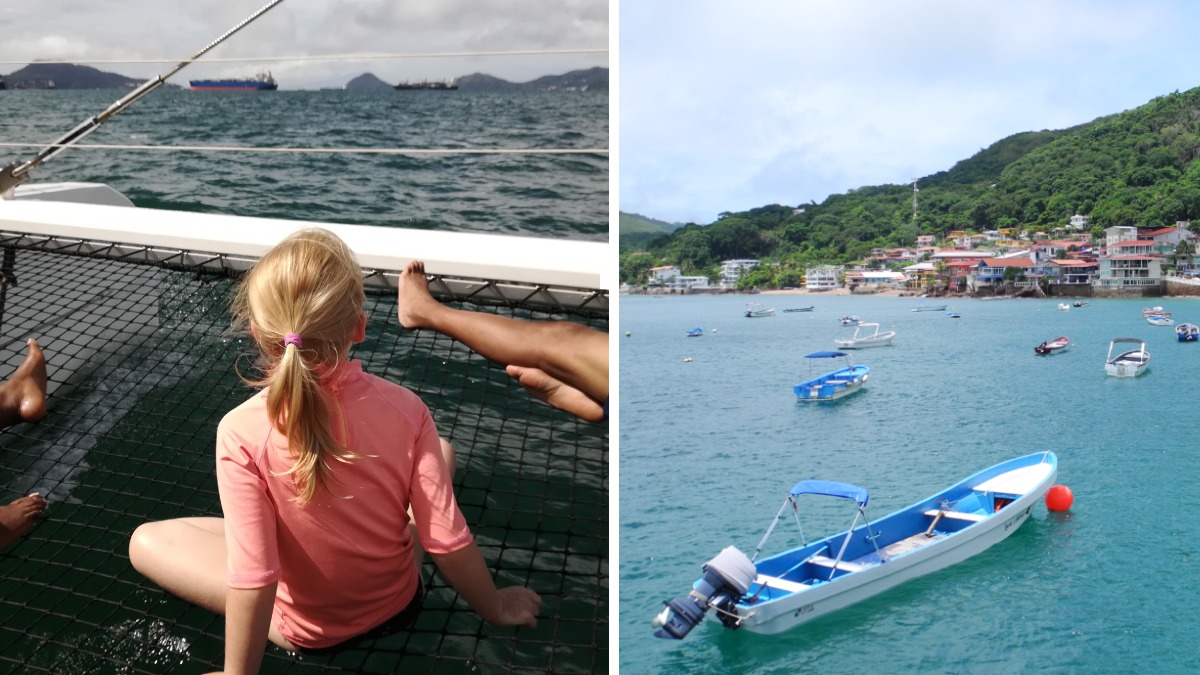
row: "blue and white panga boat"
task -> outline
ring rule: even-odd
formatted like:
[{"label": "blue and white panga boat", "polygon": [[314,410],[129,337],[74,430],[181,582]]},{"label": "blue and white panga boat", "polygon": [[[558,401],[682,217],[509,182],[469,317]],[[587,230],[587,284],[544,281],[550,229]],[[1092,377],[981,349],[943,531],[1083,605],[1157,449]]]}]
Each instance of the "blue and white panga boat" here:
[{"label": "blue and white panga boat", "polygon": [[869,366],[851,364],[849,354],[834,351],[832,352],[817,352],[807,355],[805,359],[810,359],[810,372],[813,364],[822,359],[844,359],[845,366],[818,376],[809,379],[793,386],[793,390],[799,400],[806,401],[826,401],[835,400],[851,394],[861,389],[869,378]]},{"label": "blue and white panga boat", "polygon": [[[653,622],[658,638],[683,639],[706,615],[730,629],[742,628],[756,633],[775,634],[866,599],[905,582],[972,557],[1011,535],[1031,514],[1033,508],[1053,484],[1057,474],[1057,455],[1048,451],[1005,461],[919,502],[880,519],[869,522],[865,511],[869,500],[867,489],[844,483],[814,480],[799,481],[792,489],[750,558],[732,545],[702,566],[703,574],[688,594],[671,600]],[[856,507],[850,529],[808,544],[800,527],[800,546],[755,562],[772,532],[788,510],[795,511],[799,529],[797,496],[817,495],[851,500]]]},{"label": "blue and white panga boat", "polygon": [[704,331],[702,327],[696,327],[686,332],[686,337],[701,337],[704,335]]},{"label": "blue and white panga boat", "polygon": [[1196,342],[1200,337],[1200,327],[1191,323],[1183,323],[1175,327],[1177,338],[1179,342]]}]

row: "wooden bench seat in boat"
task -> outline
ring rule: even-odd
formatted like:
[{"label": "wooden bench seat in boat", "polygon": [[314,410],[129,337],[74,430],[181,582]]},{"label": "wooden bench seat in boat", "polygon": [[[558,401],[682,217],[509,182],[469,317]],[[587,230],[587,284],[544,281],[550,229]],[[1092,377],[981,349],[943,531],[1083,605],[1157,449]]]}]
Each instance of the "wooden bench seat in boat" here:
[{"label": "wooden bench seat in boat", "polygon": [[[944,514],[943,517],[969,521],[978,522],[988,519],[989,515],[951,510],[940,511]],[[924,512],[924,515],[936,518],[939,512],[939,509],[932,509]]]},{"label": "wooden bench seat in boat", "polygon": [[812,588],[805,584],[791,581],[777,577],[763,575],[759,574],[755,579],[753,583],[773,589],[794,593]]},{"label": "wooden bench seat in boat", "polygon": [[834,568],[836,562],[836,568],[842,570],[849,572],[855,572],[870,566],[870,564],[859,563],[847,560],[843,560],[839,563],[834,559],[821,555],[817,555],[810,558],[808,562],[826,567]]}]

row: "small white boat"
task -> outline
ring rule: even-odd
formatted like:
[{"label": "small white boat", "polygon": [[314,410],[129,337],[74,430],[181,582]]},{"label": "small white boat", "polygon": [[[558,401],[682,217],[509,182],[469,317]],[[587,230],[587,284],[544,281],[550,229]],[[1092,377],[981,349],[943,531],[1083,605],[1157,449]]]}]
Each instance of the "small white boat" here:
[{"label": "small white boat", "polygon": [[1191,323],[1183,323],[1176,326],[1175,331],[1179,342],[1194,342],[1200,339],[1200,327]]},{"label": "small white boat", "polygon": [[1174,320],[1169,316],[1158,314],[1148,314],[1150,315],[1145,315],[1146,321],[1152,325],[1161,326],[1169,326],[1174,325]]},{"label": "small white boat", "polygon": [[1154,306],[1156,307],[1144,308],[1141,311],[1144,316],[1154,314],[1171,317],[1172,313],[1164,310],[1163,306]]},{"label": "small white boat", "polygon": [[955,310],[949,310],[944,314],[951,318],[961,318],[960,313]]},{"label": "small white boat", "polygon": [[[841,352],[815,352],[804,357],[810,360],[810,378],[793,386],[793,390],[799,401],[833,401],[857,392],[864,386],[869,376],[869,366],[851,364],[849,355]],[[812,377],[813,364],[819,360],[842,358],[846,366]]]},{"label": "small white boat", "polygon": [[809,307],[793,308],[789,308],[782,310],[786,313],[803,312],[810,312],[814,310],[816,306],[807,306]]},{"label": "small white boat", "polygon": [[842,349],[850,349],[874,347],[890,345],[895,334],[895,330],[885,331],[880,331],[880,324],[871,322],[860,322],[857,326],[853,337],[848,339],[836,339],[835,343]]},{"label": "small white boat", "polygon": [[1074,307],[1078,308],[1086,306],[1090,303],[1082,301],[1075,301],[1073,304]]},{"label": "small white boat", "polygon": [[[703,575],[687,594],[673,599],[652,622],[656,637],[681,640],[706,616],[730,629],[740,629],[763,634],[775,634],[872,597],[905,582],[967,559],[1006,539],[1024,523],[1057,477],[1057,456],[1051,451],[1007,460],[901,510],[872,522],[867,519],[868,490],[851,484],[819,480],[800,481],[788,493],[782,507],[750,557],[730,545],[702,567]],[[805,494],[852,500],[856,506],[850,529],[808,544],[797,517],[800,546],[757,560],[775,526],[797,507],[797,498]],[[1002,575],[1005,569],[1027,557],[1017,551],[982,564],[990,575]]]},{"label": "small white boat", "polygon": [[[1150,360],[1150,354],[1145,350],[1145,341],[1135,338],[1116,338],[1111,341],[1105,366],[1107,375],[1117,377],[1135,377],[1145,372],[1148,368]],[[1125,349],[1134,345],[1137,347]]]},{"label": "small white boat", "polygon": [[853,315],[846,315],[841,318],[840,321],[843,326],[858,326],[861,322],[860,317]]},{"label": "small white boat", "polygon": [[744,316],[748,318],[755,318],[772,316],[774,313],[774,308],[764,308],[761,303],[751,302],[746,304],[746,308]]},{"label": "small white boat", "polygon": [[1061,311],[1070,311],[1071,307],[1071,305],[1066,303],[1059,303],[1057,308]]}]

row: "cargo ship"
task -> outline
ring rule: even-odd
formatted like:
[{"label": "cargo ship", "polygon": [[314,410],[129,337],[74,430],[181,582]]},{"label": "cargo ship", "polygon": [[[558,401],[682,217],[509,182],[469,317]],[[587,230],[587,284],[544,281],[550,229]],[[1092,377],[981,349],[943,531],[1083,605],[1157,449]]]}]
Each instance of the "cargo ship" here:
[{"label": "cargo ship", "polygon": [[191,90],[196,91],[273,91],[277,89],[278,85],[269,72],[251,78],[212,80],[193,80],[189,82]]},{"label": "cargo ship", "polygon": [[394,85],[394,89],[399,90],[437,90],[441,91],[452,90],[457,90],[458,86],[452,79],[445,81],[425,81],[418,83],[413,83],[405,82]]}]

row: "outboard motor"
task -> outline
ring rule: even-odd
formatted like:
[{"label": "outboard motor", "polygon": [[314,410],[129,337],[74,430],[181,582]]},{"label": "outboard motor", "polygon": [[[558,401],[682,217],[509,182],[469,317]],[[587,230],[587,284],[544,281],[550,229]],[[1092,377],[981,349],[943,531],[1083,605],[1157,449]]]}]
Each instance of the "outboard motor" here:
[{"label": "outboard motor", "polygon": [[[689,594],[664,603],[666,607],[651,623],[656,627],[655,636],[667,639],[683,639],[701,620],[711,606],[732,613],[734,603],[747,592],[757,575],[755,564],[736,547],[728,546],[702,567],[704,574],[695,584]],[[736,619],[722,613],[721,618],[726,627],[737,628]]]}]

